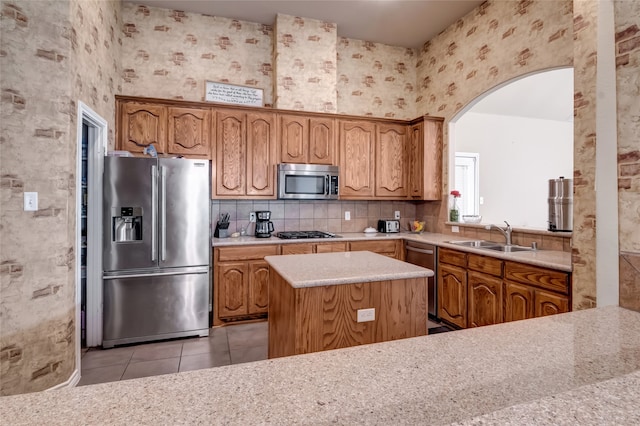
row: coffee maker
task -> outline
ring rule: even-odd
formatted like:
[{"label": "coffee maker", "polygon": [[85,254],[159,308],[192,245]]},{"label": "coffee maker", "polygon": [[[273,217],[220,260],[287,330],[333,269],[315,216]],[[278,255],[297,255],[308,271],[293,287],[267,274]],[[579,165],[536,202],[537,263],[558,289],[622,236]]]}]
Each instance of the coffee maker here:
[{"label": "coffee maker", "polygon": [[257,211],[256,215],[255,238],[267,238],[271,237],[271,233],[274,231],[273,222],[270,221],[271,211]]}]

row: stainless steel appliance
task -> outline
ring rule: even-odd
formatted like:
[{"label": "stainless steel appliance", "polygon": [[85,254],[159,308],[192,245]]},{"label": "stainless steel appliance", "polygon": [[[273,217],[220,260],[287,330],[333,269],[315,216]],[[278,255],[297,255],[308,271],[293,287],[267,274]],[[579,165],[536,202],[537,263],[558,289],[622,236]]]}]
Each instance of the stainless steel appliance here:
[{"label": "stainless steel appliance", "polygon": [[386,220],[379,220],[378,223],[378,232],[387,233],[395,233],[400,232],[400,224],[399,220],[395,220],[390,219]]},{"label": "stainless steel appliance", "polygon": [[407,241],[405,244],[405,258],[406,262],[421,266],[434,271],[434,276],[428,278],[428,316],[438,320],[437,306],[438,308],[437,279],[437,271],[436,267],[437,253],[437,247],[431,244],[421,243],[411,241]]},{"label": "stainless steel appliance", "polygon": [[572,231],[573,219],[573,179],[565,179],[562,175],[557,179],[549,179],[549,196],[548,200],[549,214],[549,231]]},{"label": "stainless steel appliance", "polygon": [[209,186],[210,166],[207,160],[105,157],[103,204],[104,229],[103,248],[103,347],[108,348],[116,345],[194,335],[207,336],[209,331],[210,279],[210,191]]},{"label": "stainless steel appliance", "polygon": [[273,222],[270,221],[271,211],[257,211],[256,215],[255,238],[270,238],[271,234],[274,230]]},{"label": "stainless steel appliance", "polygon": [[285,239],[298,239],[321,238],[335,238],[340,236],[333,233],[318,231],[286,231],[284,232],[278,232],[277,234],[278,238]]},{"label": "stainless steel appliance", "polygon": [[302,164],[280,164],[278,167],[278,198],[283,199],[301,199],[305,200],[318,199],[338,199],[339,185],[338,166]]}]

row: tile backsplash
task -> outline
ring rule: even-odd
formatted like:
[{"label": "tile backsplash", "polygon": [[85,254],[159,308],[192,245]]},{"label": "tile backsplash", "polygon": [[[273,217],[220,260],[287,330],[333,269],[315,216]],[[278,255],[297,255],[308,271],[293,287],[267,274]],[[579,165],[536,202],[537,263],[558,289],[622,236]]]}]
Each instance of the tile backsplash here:
[{"label": "tile backsplash", "polygon": [[[332,232],[361,232],[368,226],[376,227],[378,219],[393,219],[395,211],[400,211],[402,228],[408,228],[407,222],[416,218],[416,204],[412,202],[396,201],[326,201],[322,200],[310,201],[286,200],[212,200],[211,204],[212,224],[212,232],[220,213],[229,213],[230,219],[229,232],[240,232],[241,228],[248,225],[247,234],[253,236],[255,229],[254,225],[249,223],[249,212],[268,210],[272,212],[271,219],[274,225],[275,232],[284,231],[314,230]],[[350,220],[345,220],[345,212],[350,212]]]}]

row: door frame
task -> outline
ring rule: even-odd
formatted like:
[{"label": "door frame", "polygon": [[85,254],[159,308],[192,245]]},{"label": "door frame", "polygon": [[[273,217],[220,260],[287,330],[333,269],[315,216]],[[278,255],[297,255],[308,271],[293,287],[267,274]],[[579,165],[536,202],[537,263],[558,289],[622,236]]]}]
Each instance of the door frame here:
[{"label": "door frame", "polygon": [[76,252],[75,260],[76,274],[76,366],[80,367],[81,347],[81,258],[79,249],[81,245],[81,223],[82,189],[81,185],[82,155],[82,126],[84,122],[89,126],[87,165],[88,163],[87,191],[88,198],[87,225],[87,277],[86,336],[87,346],[99,346],[102,341],[102,191],[102,180],[104,161],[108,145],[108,122],[80,100],[78,101],[77,129],[76,176]]}]

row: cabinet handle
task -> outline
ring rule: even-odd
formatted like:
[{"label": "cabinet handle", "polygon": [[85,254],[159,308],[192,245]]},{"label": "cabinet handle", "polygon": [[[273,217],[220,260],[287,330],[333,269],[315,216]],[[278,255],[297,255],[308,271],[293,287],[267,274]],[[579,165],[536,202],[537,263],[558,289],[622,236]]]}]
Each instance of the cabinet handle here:
[{"label": "cabinet handle", "polygon": [[406,250],[430,255],[434,254],[434,252],[433,250],[423,249],[416,248],[411,246],[407,246],[406,249]]}]

